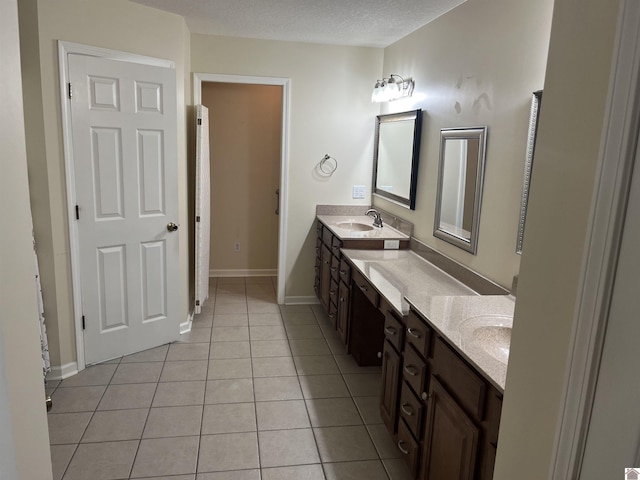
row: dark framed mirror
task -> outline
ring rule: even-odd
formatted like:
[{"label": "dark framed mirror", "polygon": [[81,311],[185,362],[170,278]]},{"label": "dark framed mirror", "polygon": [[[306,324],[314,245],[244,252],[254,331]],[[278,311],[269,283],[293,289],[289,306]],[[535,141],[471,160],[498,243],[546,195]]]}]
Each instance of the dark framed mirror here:
[{"label": "dark framed mirror", "polygon": [[419,159],[422,116],[422,111],[418,110],[377,116],[375,129],[373,179],[372,191],[374,195],[381,197],[410,209],[415,210],[417,180]]}]

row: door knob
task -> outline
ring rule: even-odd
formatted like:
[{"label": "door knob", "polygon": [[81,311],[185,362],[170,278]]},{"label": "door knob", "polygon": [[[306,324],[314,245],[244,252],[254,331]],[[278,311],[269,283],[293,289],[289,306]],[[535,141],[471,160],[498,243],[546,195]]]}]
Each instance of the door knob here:
[{"label": "door knob", "polygon": [[178,230],[178,225],[173,222],[169,222],[167,225],[167,230],[170,232],[174,232]]}]

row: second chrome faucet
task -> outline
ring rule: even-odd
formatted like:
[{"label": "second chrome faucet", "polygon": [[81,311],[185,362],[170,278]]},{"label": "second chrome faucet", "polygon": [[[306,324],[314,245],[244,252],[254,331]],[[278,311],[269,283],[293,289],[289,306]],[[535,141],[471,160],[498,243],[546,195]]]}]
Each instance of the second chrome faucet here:
[{"label": "second chrome faucet", "polygon": [[370,208],[372,209],[368,209],[365,213],[365,215],[374,217],[373,225],[376,227],[380,228],[384,225],[383,224],[380,214],[376,209]]}]

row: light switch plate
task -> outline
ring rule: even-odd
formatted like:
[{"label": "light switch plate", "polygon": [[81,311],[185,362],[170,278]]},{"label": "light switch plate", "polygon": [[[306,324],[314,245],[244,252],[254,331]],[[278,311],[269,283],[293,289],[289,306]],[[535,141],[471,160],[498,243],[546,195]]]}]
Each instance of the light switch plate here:
[{"label": "light switch plate", "polygon": [[384,240],[384,249],[391,249],[398,250],[400,245],[400,241],[398,240]]},{"label": "light switch plate", "polygon": [[354,185],[353,188],[353,199],[364,199],[365,197],[365,186],[363,185]]}]

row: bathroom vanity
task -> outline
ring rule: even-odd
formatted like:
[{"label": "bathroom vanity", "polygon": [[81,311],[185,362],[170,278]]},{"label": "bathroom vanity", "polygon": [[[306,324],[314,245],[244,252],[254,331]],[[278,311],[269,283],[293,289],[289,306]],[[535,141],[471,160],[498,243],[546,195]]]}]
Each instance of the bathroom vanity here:
[{"label": "bathroom vanity", "polygon": [[[360,365],[382,365],[381,417],[415,478],[421,480],[460,479],[492,479],[514,306],[514,298],[506,295],[481,295],[408,249],[409,238],[391,228],[386,232],[371,232],[372,240],[358,235],[360,225],[372,224],[370,218],[317,216],[316,292],[324,308],[349,352]],[[386,240],[399,240],[398,250],[384,249]],[[508,293],[498,287],[497,292]],[[400,238],[387,238],[393,234]]]}]

